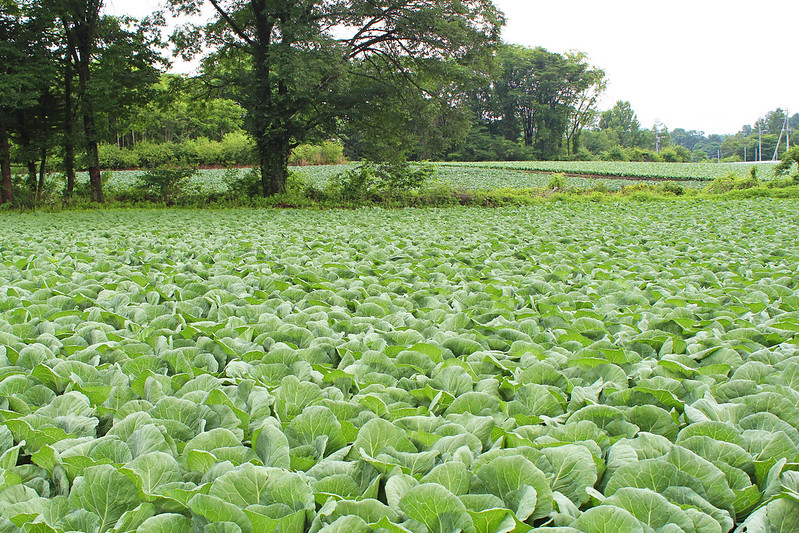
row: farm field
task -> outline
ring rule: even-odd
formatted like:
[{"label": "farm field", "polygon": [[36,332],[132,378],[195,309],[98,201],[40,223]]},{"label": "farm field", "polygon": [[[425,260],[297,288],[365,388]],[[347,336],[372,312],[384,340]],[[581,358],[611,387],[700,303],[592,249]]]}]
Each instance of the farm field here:
[{"label": "farm field", "polygon": [[547,204],[533,208],[392,210],[156,210],[2,214],[0,245],[0,530],[11,532],[413,532],[734,532],[799,531],[799,207],[795,201],[756,199],[740,201],[702,201],[602,204]]},{"label": "farm field", "polygon": [[769,162],[759,163],[663,163],[641,162],[585,161],[523,161],[521,162],[489,162],[457,163],[458,166],[543,172],[556,172],[582,174],[600,176],[612,176],[695,181],[709,181],[732,173],[747,178],[754,167],[759,179],[767,180],[775,178],[776,163]]},{"label": "farm field", "polygon": [[[613,162],[487,162],[483,163],[433,163],[435,170],[434,179],[440,183],[463,189],[490,190],[501,188],[520,188],[547,187],[553,173],[581,174],[563,177],[567,187],[582,188],[603,187],[609,190],[617,190],[625,186],[640,184],[642,180],[678,180],[684,187],[701,188],[714,178],[734,173],[741,177],[748,177],[753,164],[700,164]],[[341,165],[306,166],[291,167],[291,171],[310,185],[324,187],[339,174],[354,167],[353,163]],[[215,193],[227,191],[225,177],[228,172],[238,175],[245,173],[247,169],[228,171],[224,169],[201,170],[190,180],[194,189],[203,193]],[[118,190],[132,187],[143,171],[111,171],[111,177],[107,185],[110,190]],[[759,179],[768,180],[774,178],[774,164],[756,164]],[[85,173],[78,176],[79,181],[85,182],[89,179]]]}]

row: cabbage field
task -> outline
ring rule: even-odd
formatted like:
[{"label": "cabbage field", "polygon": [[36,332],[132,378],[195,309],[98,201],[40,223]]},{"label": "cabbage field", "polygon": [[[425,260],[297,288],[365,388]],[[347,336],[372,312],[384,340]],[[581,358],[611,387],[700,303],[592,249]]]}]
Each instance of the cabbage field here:
[{"label": "cabbage field", "polygon": [[[615,162],[524,161],[520,162],[440,163],[433,163],[433,181],[459,189],[474,190],[493,190],[499,188],[546,188],[554,173],[568,173],[562,179],[567,187],[587,189],[600,186],[610,191],[652,180],[678,180],[682,186],[692,188],[703,188],[713,179],[731,174],[741,177],[748,177],[752,168],[756,166],[758,179],[769,180],[775,178],[775,164],[718,164]],[[290,168],[292,173],[309,185],[322,188],[330,184],[339,174],[355,167],[356,162],[338,165],[294,166]],[[193,190],[202,193],[221,193],[227,190],[226,177],[243,175],[250,170],[202,169],[189,180]],[[110,171],[106,187],[111,191],[118,191],[135,186],[138,179],[145,171],[140,170]],[[88,174],[78,174],[78,182],[88,182]],[[54,177],[60,188],[63,177],[59,175]]]},{"label": "cabbage field", "polygon": [[748,177],[754,168],[758,179],[774,180],[777,162],[749,163],[683,163],[649,162],[587,161],[509,161],[502,162],[449,163],[445,164],[464,167],[489,168],[499,170],[518,170],[536,172],[548,172],[569,173],[594,176],[609,176],[696,181],[708,181],[731,174],[741,177]]},{"label": "cabbage field", "polygon": [[0,532],[279,533],[623,532],[696,533],[799,531],[799,206],[793,201],[754,199],[739,201],[552,203],[533,208],[393,210],[154,210],[0,214]]}]

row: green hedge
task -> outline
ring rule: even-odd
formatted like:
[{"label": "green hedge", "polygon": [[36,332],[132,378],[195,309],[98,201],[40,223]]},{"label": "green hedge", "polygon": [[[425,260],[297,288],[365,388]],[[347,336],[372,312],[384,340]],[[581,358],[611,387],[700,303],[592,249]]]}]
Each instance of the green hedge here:
[{"label": "green hedge", "polygon": [[[215,141],[204,138],[193,139],[180,143],[167,143],[139,142],[132,148],[120,148],[116,145],[101,145],[99,151],[101,168],[115,170],[126,169],[153,168],[178,165],[195,167],[204,166],[252,166],[257,160],[254,144],[250,137],[240,132],[233,132],[225,135],[221,141]],[[329,140],[321,145],[301,145],[294,150],[290,159],[290,164],[301,165],[332,164],[344,162],[342,144]]]}]

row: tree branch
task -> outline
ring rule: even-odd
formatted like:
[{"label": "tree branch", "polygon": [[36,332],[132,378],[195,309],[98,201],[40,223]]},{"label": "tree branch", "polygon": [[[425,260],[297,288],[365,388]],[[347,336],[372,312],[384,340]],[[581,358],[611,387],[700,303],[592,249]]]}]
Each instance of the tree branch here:
[{"label": "tree branch", "polygon": [[239,26],[225,10],[221,8],[217,0],[209,0],[212,5],[219,14],[225,21],[230,27],[236,35],[237,35],[249,45],[252,46],[254,44],[250,38]]}]

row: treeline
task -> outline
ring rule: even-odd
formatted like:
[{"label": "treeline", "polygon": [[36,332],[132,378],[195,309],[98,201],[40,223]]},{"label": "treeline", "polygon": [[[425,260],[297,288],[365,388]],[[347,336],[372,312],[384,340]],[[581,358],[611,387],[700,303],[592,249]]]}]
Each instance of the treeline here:
[{"label": "treeline", "polygon": [[70,196],[75,190],[75,173],[79,157],[89,174],[92,200],[103,202],[99,160],[99,147],[114,122],[125,119],[134,110],[149,100],[163,62],[159,54],[160,45],[158,27],[151,21],[135,21],[121,17],[110,17],[102,14],[102,0],[5,0],[0,5],[0,156],[2,175],[0,203],[13,202],[14,192],[10,169],[12,158],[26,170],[26,186],[36,196],[40,195],[53,158],[58,155],[58,166],[66,174],[65,193]]},{"label": "treeline", "polygon": [[[799,123],[779,109],[734,135],[705,137],[701,132],[642,127],[629,102],[620,101],[604,112],[598,106],[607,82],[605,73],[580,52],[563,54],[499,42],[504,16],[488,0],[426,0],[398,6],[390,0],[346,1],[316,5],[313,17],[290,2],[215,0],[212,21],[179,27],[166,43],[162,38],[167,14],[158,11],[144,21],[104,15],[103,0],[2,0],[0,8],[0,203],[14,202],[15,187],[33,198],[40,196],[49,171],[63,172],[65,198],[76,192],[76,170],[88,170],[90,199],[103,202],[101,169],[254,165],[260,176],[260,195],[269,196],[285,190],[289,164],[336,163],[345,159],[398,163],[410,160],[600,159],[654,161],[764,159],[780,145],[780,126]],[[198,76],[166,75],[165,47],[186,58],[202,57]],[[167,0],[172,16],[192,17],[203,0]],[[12,164],[21,177],[12,180]]]},{"label": "treeline", "polygon": [[724,162],[765,161],[772,160],[776,154],[777,159],[783,159],[789,144],[795,145],[799,139],[789,140],[789,134],[799,128],[799,114],[788,115],[786,110],[779,108],[769,112],[750,125],[744,125],[736,134],[718,135],[706,135],[701,131],[678,129],[669,132],[672,142],[690,150],[694,161],[717,160]]}]

